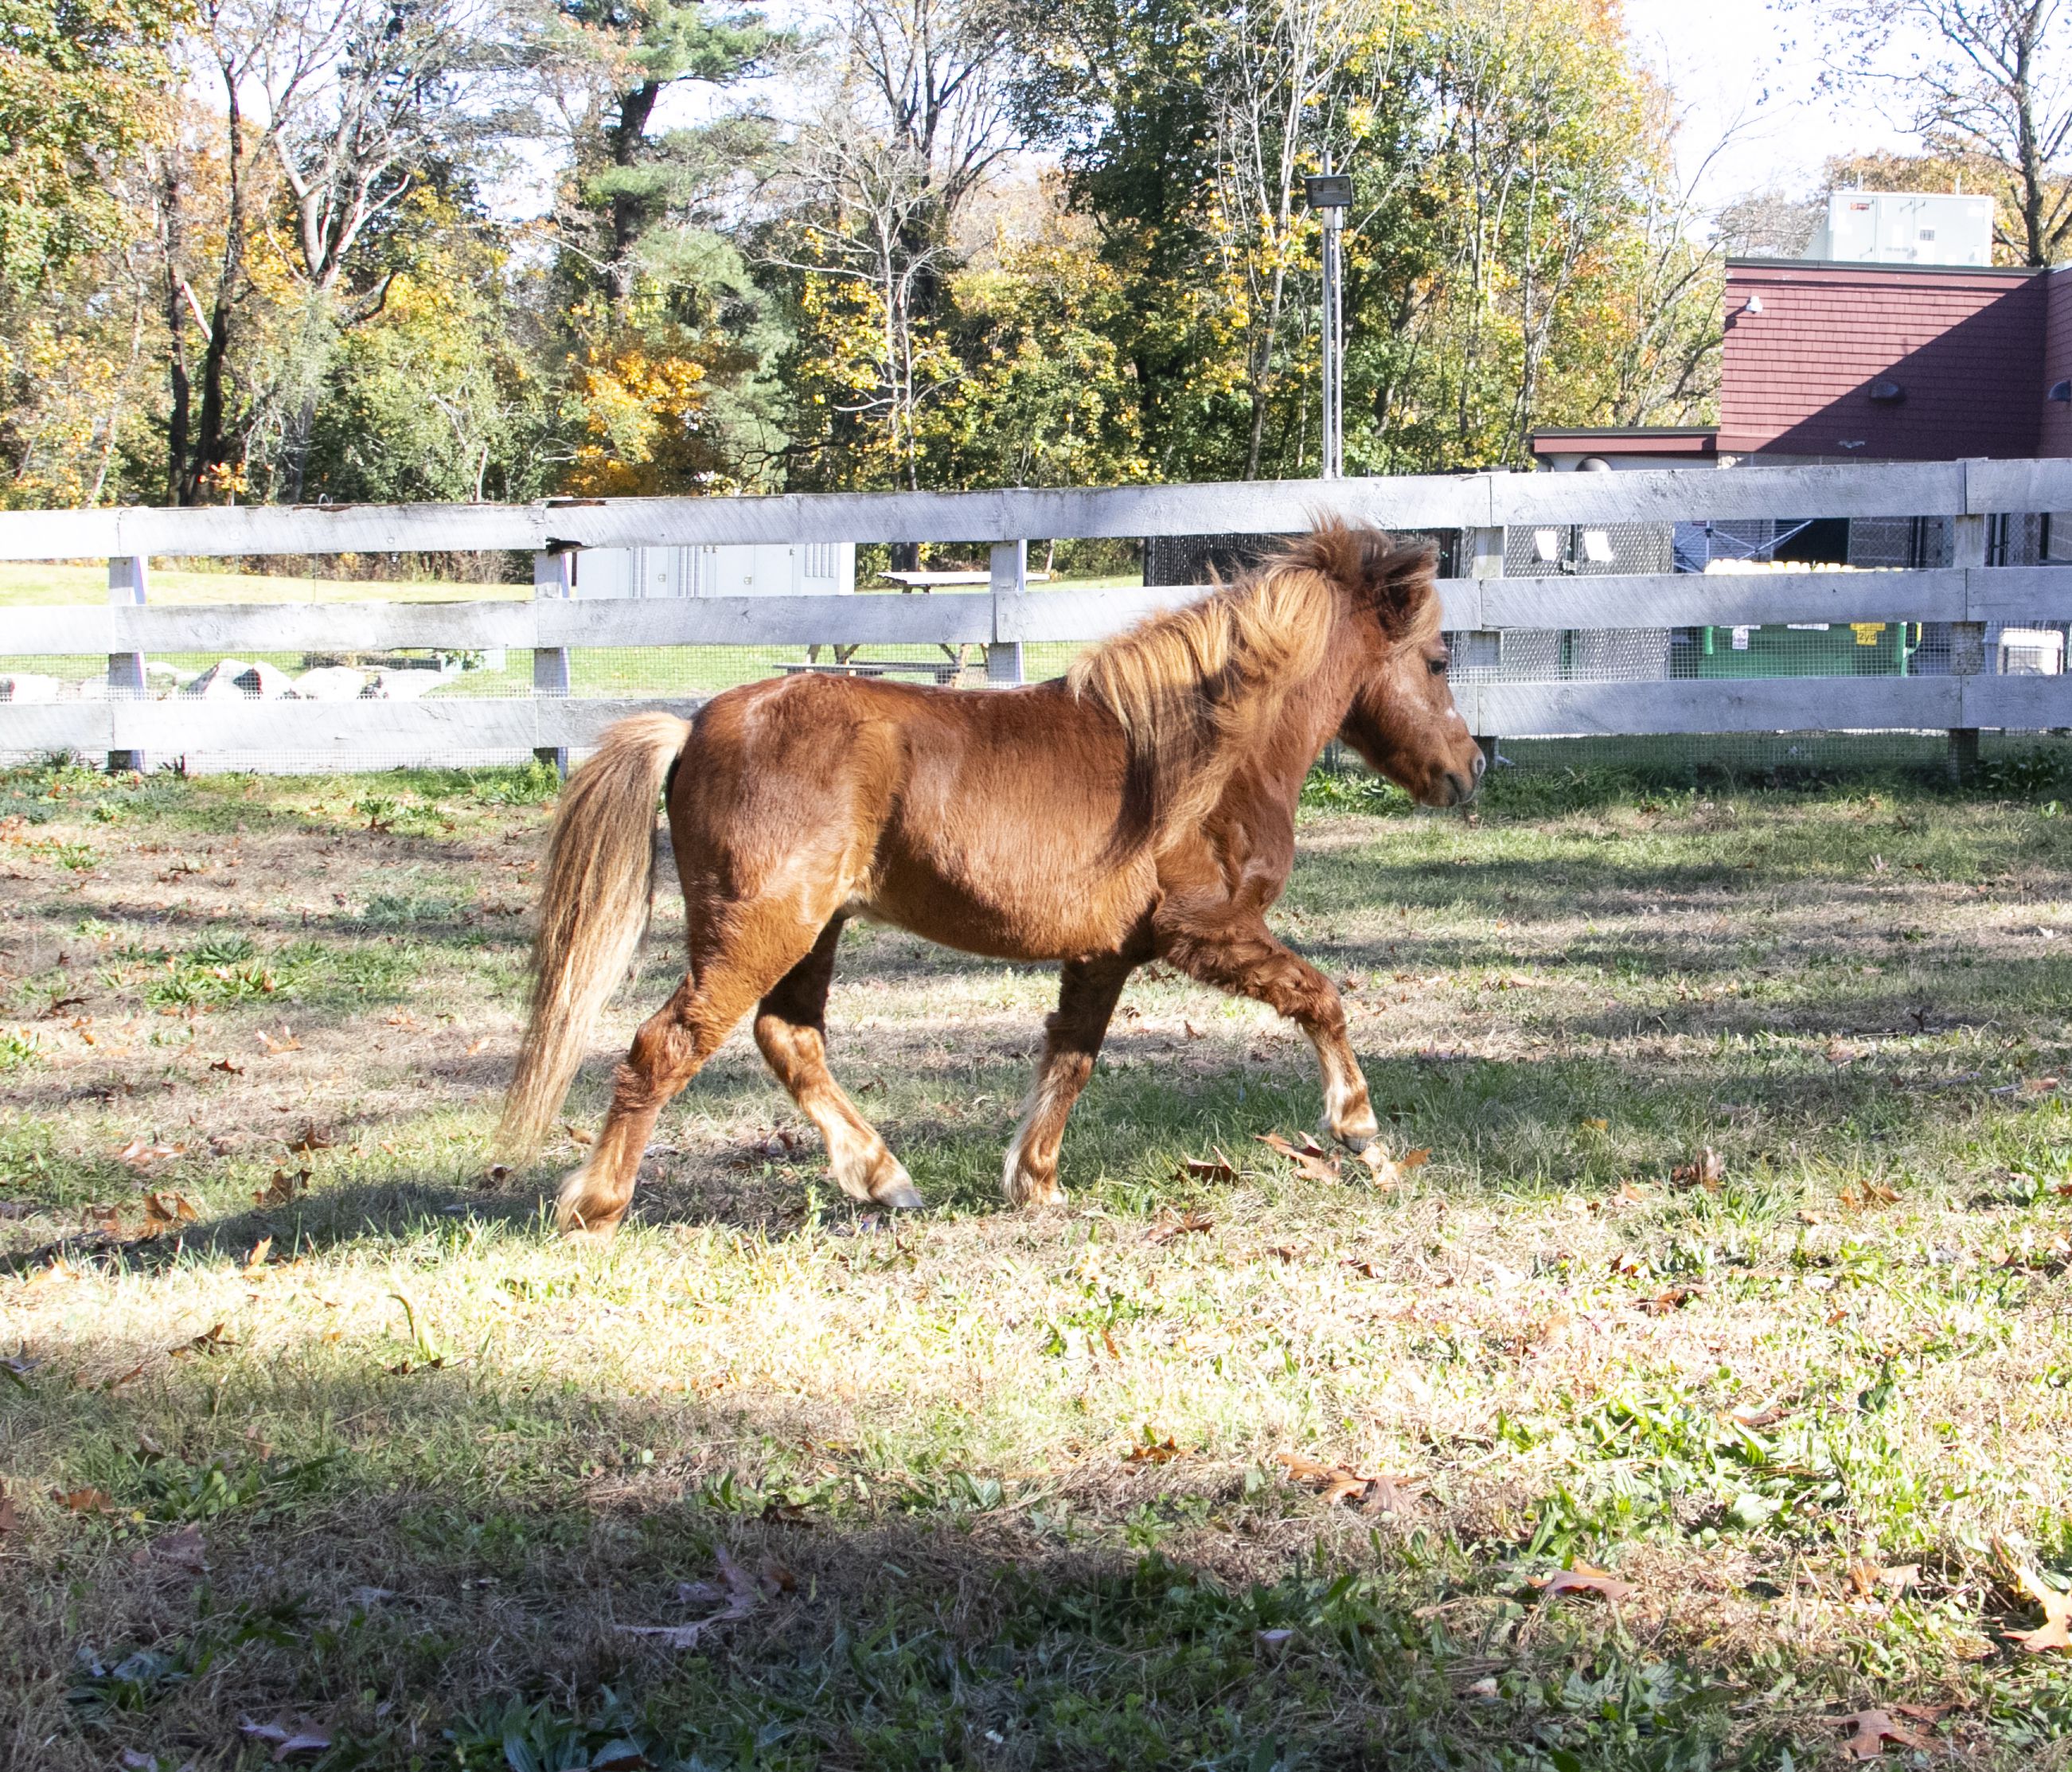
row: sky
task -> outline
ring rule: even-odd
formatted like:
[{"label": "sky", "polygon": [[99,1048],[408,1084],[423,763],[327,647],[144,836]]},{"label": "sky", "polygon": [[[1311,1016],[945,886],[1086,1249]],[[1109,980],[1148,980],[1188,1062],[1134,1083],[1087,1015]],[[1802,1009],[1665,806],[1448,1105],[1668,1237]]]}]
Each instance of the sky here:
[{"label": "sky", "polygon": [[[1710,208],[1750,191],[1774,187],[1795,192],[1810,188],[1823,160],[1836,154],[1906,146],[1906,137],[1873,106],[1814,93],[1819,68],[1809,51],[1789,46],[1792,37],[1805,35],[1807,19],[1779,14],[1768,0],[1624,0],[1628,30],[1637,53],[1667,77],[1683,116],[1678,142],[1679,166],[1687,179],[1700,179],[1700,200]],[[1706,156],[1725,139],[1728,143],[1700,176]]]}]

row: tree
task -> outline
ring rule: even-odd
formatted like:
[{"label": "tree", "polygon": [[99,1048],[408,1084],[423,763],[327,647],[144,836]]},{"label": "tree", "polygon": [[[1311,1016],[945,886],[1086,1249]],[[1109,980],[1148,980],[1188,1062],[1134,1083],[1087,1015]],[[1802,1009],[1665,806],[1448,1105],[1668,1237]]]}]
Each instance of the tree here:
[{"label": "tree", "polygon": [[1821,34],[1827,85],[1865,92],[1881,100],[1932,154],[1988,165],[2006,190],[2009,216],[1997,232],[2018,263],[2041,268],[2072,249],[2072,0],[1790,0],[1813,16]]},{"label": "tree", "polygon": [[[923,483],[923,415],[960,373],[943,335],[942,288],[961,258],[956,236],[961,209],[1015,145],[1006,97],[1011,37],[1000,14],[983,0],[852,0],[817,67],[800,64],[798,79],[810,102],[778,186],[783,216],[765,252],[766,263],[791,276],[800,337],[791,359],[803,396],[795,462],[823,483]],[[835,467],[837,450],[852,458]]]},{"label": "tree", "polygon": [[172,75],[168,51],[178,8],[175,0],[0,0],[0,293],[18,298],[79,254],[121,232],[125,224],[113,183],[118,167],[167,124]]},{"label": "tree", "polygon": [[[697,167],[682,164],[687,145],[696,162],[697,132],[674,132],[658,139],[650,131],[664,93],[683,81],[724,89],[750,76],[782,40],[754,10],[718,12],[693,0],[557,0],[527,27],[532,66],[562,125],[574,175],[561,222],[565,241],[602,282],[612,306],[623,319],[629,314],[640,278],[640,247],[649,230],[684,202],[687,171],[695,185]],[[751,146],[735,131],[730,144],[738,149]]]}]

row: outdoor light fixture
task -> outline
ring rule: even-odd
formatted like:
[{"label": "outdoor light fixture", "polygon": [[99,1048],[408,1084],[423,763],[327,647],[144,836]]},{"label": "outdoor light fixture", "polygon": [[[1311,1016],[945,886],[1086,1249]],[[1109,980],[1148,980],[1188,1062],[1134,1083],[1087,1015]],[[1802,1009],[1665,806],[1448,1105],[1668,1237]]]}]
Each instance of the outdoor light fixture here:
[{"label": "outdoor light fixture", "polygon": [[1334,172],[1327,154],[1323,174],[1305,175],[1305,195],[1310,207],[1319,212],[1322,223],[1322,357],[1323,408],[1320,477],[1330,480],[1342,475],[1342,342],[1341,298],[1341,238],[1345,213],[1354,200],[1351,175]]},{"label": "outdoor light fixture", "polygon": [[1904,389],[1894,380],[1881,380],[1872,383],[1868,397],[1874,402],[1889,404],[1903,403],[1906,397]]},{"label": "outdoor light fixture", "polygon": [[1752,294],[1745,303],[1744,311],[1749,314],[1758,315],[1765,311],[1764,305],[1759,294]]},{"label": "outdoor light fixture", "polygon": [[2072,380],[2063,380],[2054,384],[2049,389],[2046,397],[2048,401],[2056,402],[2072,402]]}]

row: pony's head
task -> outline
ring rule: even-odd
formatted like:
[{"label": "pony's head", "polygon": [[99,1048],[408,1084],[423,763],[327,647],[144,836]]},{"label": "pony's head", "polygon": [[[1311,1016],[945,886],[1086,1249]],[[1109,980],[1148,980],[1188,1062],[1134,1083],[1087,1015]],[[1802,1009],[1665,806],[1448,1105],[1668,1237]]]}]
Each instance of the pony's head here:
[{"label": "pony's head", "polygon": [[1401,544],[1380,530],[1328,520],[1293,545],[1283,558],[1319,573],[1337,583],[1354,618],[1340,628],[1340,644],[1351,644],[1352,698],[1338,735],[1376,771],[1427,805],[1445,806],[1463,803],[1474,794],[1485,765],[1484,754],[1455,705],[1447,675],[1450,656],[1441,630],[1441,608],[1435,579],[1435,552],[1428,543]]}]

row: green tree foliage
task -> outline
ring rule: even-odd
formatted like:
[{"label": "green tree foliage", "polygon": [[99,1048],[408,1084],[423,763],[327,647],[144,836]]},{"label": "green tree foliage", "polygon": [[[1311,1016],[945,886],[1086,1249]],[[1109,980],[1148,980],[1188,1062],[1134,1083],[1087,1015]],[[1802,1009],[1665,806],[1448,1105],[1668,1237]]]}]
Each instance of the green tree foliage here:
[{"label": "green tree foliage", "polygon": [[[837,0],[777,30],[758,12],[711,0],[1,0],[0,121],[14,150],[0,167],[0,433],[10,502],[58,504],[133,498],[391,500],[1302,476],[1318,469],[1319,234],[1302,180],[1329,162],[1355,180],[1346,242],[1348,467],[1391,472],[1522,463],[1535,425],[1688,421],[1703,415],[1717,343],[1716,259],[1671,184],[1668,97],[1632,58],[1614,0]],[[546,212],[521,218],[500,192],[522,167],[545,171]],[[172,65],[208,74],[175,98]]]},{"label": "green tree foliage", "polygon": [[180,9],[176,0],[0,0],[0,290],[18,299],[88,249],[119,236],[128,222],[111,182],[114,172],[163,124],[171,75],[166,52]]}]

